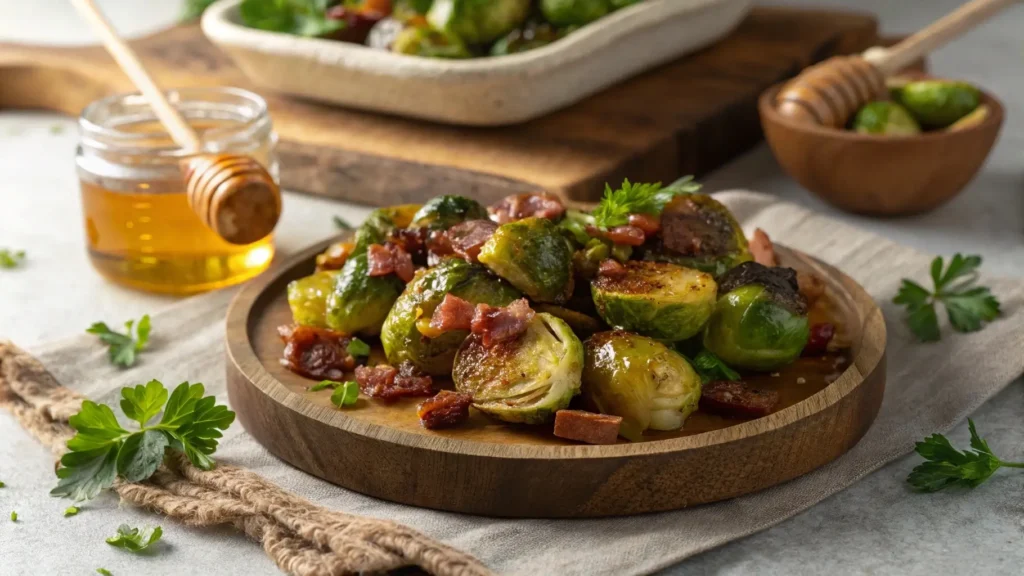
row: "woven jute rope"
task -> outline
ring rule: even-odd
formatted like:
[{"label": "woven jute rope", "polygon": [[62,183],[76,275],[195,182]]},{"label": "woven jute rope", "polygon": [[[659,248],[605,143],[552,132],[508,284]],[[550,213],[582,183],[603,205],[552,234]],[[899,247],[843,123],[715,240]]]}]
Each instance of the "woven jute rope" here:
[{"label": "woven jute rope", "polygon": [[[262,545],[263,549],[282,571],[299,576],[329,576],[362,573],[383,573],[407,566],[417,566],[437,576],[482,576],[494,574],[476,559],[405,526],[390,521],[360,517],[326,509],[287,491],[245,469],[221,464],[209,472],[196,468],[183,455],[169,458],[150,480],[142,483],[117,483],[114,488],[124,502],[149,509],[192,526],[202,527],[231,524]],[[74,433],[67,420],[79,410],[84,397],[64,387],[33,357],[9,342],[0,341],[0,406],[13,414],[22,427],[58,456],[64,452],[66,442]]]}]

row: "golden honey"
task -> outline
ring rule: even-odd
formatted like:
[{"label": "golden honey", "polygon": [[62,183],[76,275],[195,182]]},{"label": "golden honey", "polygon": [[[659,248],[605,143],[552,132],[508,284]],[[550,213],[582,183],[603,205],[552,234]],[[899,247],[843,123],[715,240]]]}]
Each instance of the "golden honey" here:
[{"label": "golden honey", "polygon": [[[272,235],[246,246],[227,243],[205,225],[192,210],[187,201],[181,165],[190,156],[174,145],[154,117],[143,99],[137,95],[120,95],[98,101],[86,108],[80,120],[82,139],[77,158],[87,251],[94,267],[104,276],[117,283],[148,291],[176,294],[189,294],[237,284],[259,274],[271,263],[274,251]],[[276,178],[275,138],[262,100],[253,94],[233,89],[198,89],[170,92],[171,99],[201,136],[208,152],[246,153],[261,161]]]}]

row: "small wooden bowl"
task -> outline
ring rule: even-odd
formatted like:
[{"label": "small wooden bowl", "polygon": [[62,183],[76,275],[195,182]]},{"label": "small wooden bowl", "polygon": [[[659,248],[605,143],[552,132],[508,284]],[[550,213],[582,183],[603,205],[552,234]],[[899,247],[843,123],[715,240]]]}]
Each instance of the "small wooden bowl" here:
[{"label": "small wooden bowl", "polygon": [[950,200],[970,182],[983,164],[996,140],[1004,120],[1004,109],[1000,102],[988,93],[982,93],[982,103],[989,107],[990,113],[980,124],[952,132],[940,131],[905,137],[862,134],[846,130],[838,130],[790,120],[777,112],[774,102],[781,84],[766,90],[759,99],[759,112],[766,139],[777,160],[786,172],[803,186],[825,200],[847,211],[864,214],[890,216],[907,215],[931,210]]}]

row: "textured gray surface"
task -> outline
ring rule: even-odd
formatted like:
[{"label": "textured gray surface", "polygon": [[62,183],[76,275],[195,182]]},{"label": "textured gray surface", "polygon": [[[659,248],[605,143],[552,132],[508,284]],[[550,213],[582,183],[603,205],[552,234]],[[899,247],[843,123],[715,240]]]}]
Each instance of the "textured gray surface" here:
[{"label": "textured gray surface", "polygon": [[[918,459],[912,455],[892,463],[843,492],[781,525],[689,560],[666,574],[785,574],[858,573],[885,574],[1020,573],[1024,560],[1021,538],[1024,533],[1021,476],[1006,472],[971,493],[917,495],[906,491],[903,479]],[[31,261],[23,270],[0,274],[0,332],[25,345],[78,332],[95,319],[115,321],[158,309],[168,301],[114,288],[93,274],[82,256],[77,190],[71,157],[75,140],[71,124],[48,115],[0,114],[0,246],[29,248]],[[1024,8],[1018,8],[932,57],[935,72],[979,82],[1002,99],[1010,114],[1000,142],[983,172],[957,200],[927,215],[899,220],[873,220],[836,213],[783,175],[763,147],[706,179],[710,189],[741,187],[773,193],[927,252],[948,254],[957,251],[983,253],[988,273],[1024,277],[1024,114],[1024,58],[1020,31],[1024,25]],[[30,3],[5,2],[0,38],[70,43],[88,39],[64,0],[40,0]],[[1024,388],[1019,381],[977,411],[976,421],[994,449],[1008,458],[1024,459]],[[324,213],[339,213],[356,222],[366,211],[291,195],[281,228],[281,250],[292,251],[330,232]],[[916,29],[959,3],[947,0],[830,0],[801,4],[851,7],[880,13],[884,31],[895,33]],[[130,0],[101,0],[124,30],[137,34],[159,27],[176,13],[163,2],[154,7]],[[0,489],[0,542],[17,534],[5,518],[13,506],[28,523],[34,514],[57,514],[65,503],[44,499],[35,510],[16,505],[27,499],[26,487]],[[35,476],[29,471],[49,465],[43,460],[33,463],[0,462],[0,481]],[[40,555],[80,535],[69,529],[39,538]],[[82,560],[83,575],[118,551],[100,546]],[[28,446],[32,441],[16,431],[9,418],[0,415],[0,436]],[[210,534],[207,547],[196,551],[196,559],[216,557],[216,542],[233,540],[228,534]],[[168,574],[168,566],[152,560],[132,565],[136,573]],[[152,522],[145,514],[126,509],[116,514],[139,523]],[[951,435],[955,441],[964,442],[967,428],[961,424]],[[62,134],[51,134],[51,125],[65,126]],[[64,272],[58,281],[52,271],[57,267]],[[273,477],[273,468],[260,471]]]}]

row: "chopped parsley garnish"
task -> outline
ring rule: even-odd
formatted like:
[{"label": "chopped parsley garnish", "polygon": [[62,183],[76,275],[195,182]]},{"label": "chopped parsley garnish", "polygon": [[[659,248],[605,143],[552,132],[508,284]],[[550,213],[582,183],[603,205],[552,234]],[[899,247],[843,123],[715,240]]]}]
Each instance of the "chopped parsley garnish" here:
[{"label": "chopped parsley garnish", "polygon": [[19,266],[24,260],[27,253],[23,250],[18,250],[14,251],[6,248],[0,248],[0,268],[10,269]]},{"label": "chopped parsley garnish", "polygon": [[713,353],[705,349],[703,350],[694,357],[691,363],[696,372],[699,374],[704,384],[713,381],[739,381],[741,377],[739,373],[732,369]]},{"label": "chopped parsley garnish", "polygon": [[367,357],[370,355],[371,349],[370,345],[358,338],[354,338],[348,343],[347,350],[348,354],[354,357]]},{"label": "chopped parsley garnish", "polygon": [[147,528],[141,531],[137,528],[133,528],[124,523],[119,527],[116,535],[106,539],[106,542],[111,545],[132,552],[141,552],[157,542],[162,537],[162,528],[158,526],[154,528]]},{"label": "chopped parsley garnish", "polygon": [[358,400],[359,390],[358,383],[353,381],[347,381],[335,388],[331,396],[331,402],[339,408],[356,404]]},{"label": "chopped parsley garnish", "polygon": [[353,230],[353,226],[347,221],[339,216],[333,216],[333,222],[336,228],[345,231]]},{"label": "chopped parsley garnish", "polygon": [[312,392],[321,391],[329,388],[334,389],[342,384],[339,382],[328,380],[324,380],[320,382],[311,386],[308,390]]},{"label": "chopped parsley garnish", "polygon": [[10,519],[13,523],[18,521],[18,514],[15,510],[10,513]]},{"label": "chopped parsley garnish", "polygon": [[65,517],[68,517],[76,515],[80,512],[79,508],[75,506],[72,506],[65,509],[64,514]]},{"label": "chopped parsley garnish", "polygon": [[113,574],[108,570],[104,568],[96,568],[96,570],[95,571],[103,576],[113,576]]},{"label": "chopped parsley garnish", "polygon": [[[99,336],[100,340],[109,346],[108,354],[111,362],[115,365],[123,367],[129,367],[134,365],[138,354],[148,343],[151,327],[149,315],[143,315],[135,327],[135,320],[125,322],[125,333],[121,333],[111,330],[104,322],[96,322],[85,331]],[[133,325],[135,330],[133,335]]]},{"label": "chopped parsley garnish", "polygon": [[970,445],[974,450],[959,451],[952,446],[947,438],[940,434],[934,434],[916,444],[915,451],[927,460],[914,468],[907,479],[914,489],[924,492],[933,492],[955,486],[973,488],[983,483],[1001,467],[1016,468],[1024,468],[1024,463],[1003,461],[992,452],[986,441],[979,436],[972,420],[968,419],[971,438]]},{"label": "chopped parsley garnish", "polygon": [[906,307],[909,327],[918,339],[925,342],[938,341],[941,337],[935,303],[942,303],[945,307],[951,325],[957,332],[972,332],[980,330],[986,322],[991,322],[1000,315],[1000,304],[987,287],[974,286],[982,260],[981,256],[973,255],[965,257],[958,253],[954,255],[945,269],[942,257],[936,257],[931,264],[931,276],[935,290],[928,290],[919,284],[905,278],[893,302]]},{"label": "chopped parsley garnish", "polygon": [[646,184],[632,184],[627,178],[621,187],[613,191],[607,183],[603,198],[593,212],[595,226],[607,229],[628,224],[629,214],[660,215],[666,205],[677,195],[693,193],[699,190],[701,185],[694,182],[692,177],[685,177],[665,188],[660,183]]}]

